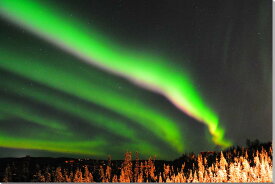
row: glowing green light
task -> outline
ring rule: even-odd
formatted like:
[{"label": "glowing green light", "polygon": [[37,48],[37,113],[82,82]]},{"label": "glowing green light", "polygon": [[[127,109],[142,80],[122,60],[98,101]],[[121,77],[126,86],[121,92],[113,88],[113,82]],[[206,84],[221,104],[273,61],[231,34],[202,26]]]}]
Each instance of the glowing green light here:
[{"label": "glowing green light", "polygon": [[[36,1],[26,0],[22,3],[21,1],[0,0],[0,14],[7,19],[27,29],[37,35],[76,56],[88,63],[99,67],[105,70],[123,77],[135,83],[140,86],[163,95],[178,108],[185,113],[201,122],[206,124],[213,137],[215,143],[224,147],[230,146],[231,142],[224,139],[224,130],[219,123],[218,117],[205,103],[193,85],[191,80],[184,71],[169,65],[166,59],[134,51],[130,51],[122,48],[115,44],[108,41],[97,32],[82,25],[79,21],[73,20],[67,20],[63,15],[41,4]],[[2,60],[0,66],[8,70],[19,74],[57,89],[62,90],[74,95],[105,107],[121,114],[135,121],[150,130],[161,139],[169,143],[179,152],[183,151],[182,137],[177,125],[172,121],[149,108],[145,110],[142,102],[136,105],[135,109],[141,108],[139,111],[133,110],[129,102],[131,99],[118,94],[111,94],[107,91],[94,86],[92,88],[89,80],[75,74],[68,75],[59,68],[46,64],[38,60],[30,62],[21,61],[21,58],[16,58],[11,61],[11,58],[2,54]],[[83,87],[77,89],[72,83]],[[36,69],[43,66],[43,70]],[[91,89],[95,87],[96,90]]]}]

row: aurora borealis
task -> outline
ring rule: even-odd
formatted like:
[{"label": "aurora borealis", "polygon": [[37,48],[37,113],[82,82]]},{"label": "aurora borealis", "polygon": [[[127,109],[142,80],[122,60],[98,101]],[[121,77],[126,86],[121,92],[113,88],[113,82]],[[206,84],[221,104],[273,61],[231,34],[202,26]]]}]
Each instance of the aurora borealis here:
[{"label": "aurora borealis", "polygon": [[[268,40],[268,30],[265,26],[268,22],[257,25],[262,39],[246,38],[256,42],[257,47],[231,42],[229,36],[234,37],[233,33],[234,17],[227,24],[228,28],[220,30],[226,37],[215,61],[208,61],[208,64],[201,64],[205,58],[198,58],[195,52],[202,51],[200,56],[206,53],[207,37],[203,42],[199,39],[189,40],[188,36],[184,36],[183,43],[196,45],[197,49],[190,47],[180,47],[180,53],[168,58],[169,45],[157,44],[152,44],[152,49],[145,49],[141,47],[142,43],[135,44],[129,40],[127,45],[118,39],[131,36],[122,32],[116,38],[100,25],[103,18],[96,19],[98,11],[103,13],[109,2],[90,2],[94,7],[87,8],[83,16],[90,13],[94,24],[87,22],[88,17],[83,18],[80,11],[75,7],[75,12],[81,16],[72,16],[73,6],[77,1],[63,2],[67,5],[61,8],[62,2],[26,0],[18,1],[0,0],[1,25],[6,29],[1,29],[0,59],[1,85],[0,97],[1,101],[0,112],[1,124],[0,145],[3,149],[32,150],[43,151],[39,154],[57,153],[61,155],[68,154],[79,156],[91,156],[102,158],[109,154],[118,157],[128,150],[137,151],[146,156],[155,155],[159,158],[172,159],[184,152],[223,148],[233,145],[238,140],[234,139],[234,133],[230,133],[231,121],[236,125],[244,120],[244,116],[237,120],[228,118],[224,109],[231,107],[226,95],[228,91],[220,89],[224,81],[234,85],[234,78],[238,73],[238,69],[247,65],[246,61],[252,57],[257,58],[265,73],[254,72],[253,77],[265,76],[258,84],[264,88],[270,89],[271,72],[268,68],[271,64],[269,46],[265,44]],[[234,88],[241,94],[255,84],[250,82],[245,76],[241,76],[244,84]],[[231,72],[208,73],[205,67],[209,65],[210,72],[212,65],[218,65],[226,71],[237,68]],[[270,113],[268,109],[264,113],[258,112],[253,115],[266,120],[271,128]],[[199,15],[196,9],[190,10],[189,4],[194,8],[195,4],[191,1],[181,6],[191,14]],[[271,91],[265,90],[254,99],[265,96],[264,105],[271,97]],[[244,64],[231,67],[226,66],[228,60],[242,60]],[[203,21],[200,17],[193,16],[193,22],[186,18],[186,30],[192,23]],[[231,54],[230,47],[243,48],[243,54]],[[213,5],[196,1],[202,11]],[[267,20],[266,12],[259,9],[258,16]],[[118,1],[113,3],[120,11],[122,2]],[[210,81],[214,78],[222,79],[221,83]],[[230,117],[236,116],[233,110],[229,110]],[[196,29],[195,35],[201,35],[200,29]],[[262,3],[260,8],[268,8],[267,4]],[[121,15],[117,15],[117,20],[124,18],[130,20]],[[190,30],[179,34],[188,35],[192,28]],[[215,6],[227,7],[226,3]],[[257,57],[251,54],[256,49]],[[208,51],[210,60],[213,51]],[[247,104],[251,99],[247,99],[242,103]],[[260,137],[266,130],[258,132]],[[232,103],[237,103],[239,99],[235,98]],[[116,17],[106,9],[107,14]],[[102,8],[102,12],[97,10],[97,6]],[[208,28],[201,23],[200,28]],[[226,13],[230,14],[228,9],[223,16],[227,17]],[[244,18],[251,16],[244,13]],[[149,27],[143,34],[148,34]],[[10,128],[11,123],[17,128]],[[145,2],[144,7],[150,8]],[[221,42],[218,38],[214,43]],[[126,2],[124,8],[130,5]],[[213,25],[220,25],[214,21]],[[234,8],[231,3],[229,8]],[[175,20],[173,15],[170,20]],[[248,133],[246,137],[251,138]],[[241,30],[245,31],[246,27]]]}]

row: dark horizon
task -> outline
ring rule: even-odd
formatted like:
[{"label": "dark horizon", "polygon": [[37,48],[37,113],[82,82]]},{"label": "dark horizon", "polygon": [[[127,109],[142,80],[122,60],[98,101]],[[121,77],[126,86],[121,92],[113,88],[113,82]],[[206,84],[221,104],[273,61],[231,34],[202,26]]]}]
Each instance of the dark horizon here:
[{"label": "dark horizon", "polygon": [[69,158],[38,158],[34,157],[14,158],[0,158],[0,181],[7,182],[81,182],[89,183],[92,182],[145,182],[162,182],[185,183],[196,182],[207,183],[224,182],[237,183],[272,182],[272,158],[273,152],[271,142],[260,144],[258,140],[251,142],[247,142],[249,146],[246,148],[234,148],[221,152],[212,152],[202,153],[198,155],[191,154],[187,155],[183,155],[179,158],[173,161],[157,160],[150,158],[143,160],[131,153],[125,153],[124,160],[111,160],[111,157],[107,160],[75,159]]},{"label": "dark horizon", "polygon": [[[42,150],[33,150],[31,151],[38,152],[38,153],[39,154],[30,155],[32,154],[27,154],[20,156],[11,156],[5,157],[0,154],[0,155],[0,159],[19,159],[31,157],[29,158],[35,158],[39,159],[41,158],[60,159],[66,158],[71,159],[77,159],[75,160],[81,159],[98,160],[98,161],[102,160],[106,161],[110,158],[113,161],[120,161],[124,160],[124,155],[121,155],[120,159],[112,159],[112,155],[108,155],[108,157],[104,158],[99,158],[91,156],[84,156],[80,157],[75,155],[75,156],[69,154],[65,155],[61,155],[57,153],[52,153],[44,154],[39,153],[40,151],[43,153],[43,151]],[[170,159],[172,160],[164,159],[159,159],[154,155],[150,155],[149,157],[145,157],[142,155],[138,154],[139,158],[141,158],[141,160],[146,160],[150,158],[161,161],[173,161],[178,159],[185,155],[195,154],[196,155],[209,152],[214,152],[218,153],[222,151],[223,152],[233,149],[240,148],[259,147],[259,145],[266,145],[271,144],[272,146],[273,141],[263,142],[257,139],[253,140],[251,140],[247,139],[245,145],[235,145],[228,148],[224,150],[206,150],[199,152],[186,152],[181,154],[178,158]],[[12,148],[7,151],[10,153],[14,152]],[[133,158],[134,160],[136,152],[132,152]],[[2,148],[0,146],[0,152],[4,155],[6,154],[2,152]],[[48,156],[37,156],[39,155],[50,155]],[[21,153],[24,151],[20,150],[22,151],[16,151]],[[126,150],[124,154],[127,152]],[[27,152],[25,153],[29,153],[31,152]],[[4,150],[7,149],[6,147]],[[30,150],[25,150],[28,151]]]}]

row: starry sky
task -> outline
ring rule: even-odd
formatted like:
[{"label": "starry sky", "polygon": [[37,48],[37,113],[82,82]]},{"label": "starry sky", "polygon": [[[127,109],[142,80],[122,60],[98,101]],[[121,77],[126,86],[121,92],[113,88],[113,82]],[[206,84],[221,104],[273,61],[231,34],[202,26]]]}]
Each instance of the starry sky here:
[{"label": "starry sky", "polygon": [[10,156],[19,157],[27,155],[37,156],[106,158],[110,154],[115,159],[120,159],[126,151],[139,152],[142,159],[154,155],[159,159],[173,160],[183,153],[225,149],[231,146],[245,144],[246,139],[265,141],[271,141],[272,133],[272,90],[271,11],[272,1],[228,0],[223,1],[187,0],[183,1],[179,0],[135,0],[131,1],[121,0],[48,0],[25,0],[20,1],[0,0],[0,157]]}]

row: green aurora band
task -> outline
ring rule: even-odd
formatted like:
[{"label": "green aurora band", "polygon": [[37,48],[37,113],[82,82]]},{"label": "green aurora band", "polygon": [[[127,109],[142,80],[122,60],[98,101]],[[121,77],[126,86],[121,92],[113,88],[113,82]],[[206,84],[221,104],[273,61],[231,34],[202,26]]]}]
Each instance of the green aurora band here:
[{"label": "green aurora band", "polygon": [[[170,143],[174,140],[183,140],[178,128],[172,121],[160,113],[154,111],[145,104],[132,103],[130,96],[128,98],[126,93],[123,94],[110,92],[105,88],[98,85],[92,81],[93,77],[78,72],[74,69],[79,63],[75,62],[68,66],[56,65],[59,62],[57,61],[51,63],[47,62],[34,62],[27,58],[23,63],[21,56],[19,60],[11,59],[11,54],[6,57],[2,57],[1,67],[20,74],[29,78],[50,86],[56,89],[60,89],[75,96],[98,103],[111,109],[127,116],[137,123],[139,123],[149,129],[161,139]],[[126,122],[122,123],[122,120],[116,120],[114,117],[98,115],[101,113],[94,110],[92,112],[87,105],[80,104],[82,108],[75,108],[75,106],[78,102],[65,97],[35,86],[29,88],[26,83],[13,80],[9,78],[9,80],[5,80],[0,83],[11,93],[20,89],[24,89],[19,92],[23,95],[47,105],[80,117],[95,125],[93,126],[103,127],[113,133],[131,140],[137,143],[138,134],[128,126]],[[3,107],[2,113],[3,112],[9,113],[11,111],[15,111],[21,117],[28,117],[33,119],[32,115],[33,109],[22,112],[23,107],[18,107],[15,105],[9,109],[5,108],[10,106],[7,102]],[[66,123],[59,120],[48,119],[46,123],[41,122],[46,126],[50,126],[56,129],[60,129],[60,124],[66,125]],[[150,144],[150,149],[145,147],[140,151],[141,153],[149,149],[152,154],[158,152],[153,150],[154,145]],[[183,149],[184,143],[176,142],[180,149]],[[77,83],[82,88],[77,88],[70,83]],[[140,145],[147,145],[145,140],[139,143],[143,143]],[[38,68],[46,63],[48,64],[43,67],[39,70]],[[183,150],[176,150],[180,153]],[[137,113],[135,109],[140,109]],[[153,116],[153,120],[149,118]],[[161,125],[157,123],[161,121]],[[167,132],[167,140],[165,137]],[[145,154],[150,155],[149,152]],[[143,123],[144,122],[151,122],[149,123]],[[35,118],[40,117],[40,115]]]},{"label": "green aurora band", "polygon": [[[225,131],[219,123],[219,118],[205,103],[194,87],[190,78],[187,73],[183,69],[175,68],[168,64],[167,60],[163,58],[135,51],[129,51],[109,41],[100,34],[94,30],[86,27],[76,20],[68,20],[58,11],[36,1],[27,0],[23,1],[0,0],[0,15],[6,19],[14,23],[27,29],[38,36],[59,47],[89,64],[96,66],[104,70],[125,78],[141,87],[163,95],[181,111],[206,125],[211,133],[213,142],[225,148],[233,144],[224,138]],[[88,73],[79,73],[74,70],[75,66],[71,65],[71,67],[61,65],[57,65],[46,61],[42,61],[40,58],[32,59],[16,56],[11,53],[2,51],[1,56],[0,68],[16,73],[29,79],[43,84],[49,87],[63,91],[69,94],[96,104],[113,111],[126,117],[135,123],[145,128],[151,132],[157,137],[168,144],[179,153],[184,152],[183,136],[178,127],[172,120],[156,110],[152,110],[149,105],[144,102],[134,103],[131,102],[131,97],[125,93],[111,93],[104,87],[96,84]],[[146,140],[135,140],[137,136],[136,132],[128,127],[126,122],[112,118],[104,117],[90,111],[84,106],[80,110],[76,110],[72,103],[68,103],[65,99],[60,101],[60,96],[43,92],[38,89],[34,90],[30,90],[26,87],[22,94],[29,98],[76,115],[81,117],[94,125],[108,130],[116,134],[132,140],[140,152],[148,150],[147,154],[160,152],[151,144],[146,142]],[[64,128],[61,120],[49,119],[45,120],[40,117],[17,110],[14,104],[13,111],[14,115],[32,122],[38,122],[46,126],[57,130]],[[75,153],[85,153],[93,154],[86,150],[73,145],[69,147],[51,146],[46,146],[46,142],[41,146],[35,147],[36,143],[20,146],[25,148],[44,149],[56,151],[71,151]],[[15,90],[15,86],[20,86],[24,87],[25,84],[14,81],[4,84],[11,91]],[[8,140],[14,147],[18,147],[20,141]],[[0,136],[0,146],[8,146],[4,143],[4,137]],[[99,149],[98,155],[103,154],[103,151]],[[82,87],[80,88],[71,85],[72,83]],[[4,109],[1,109],[2,112],[10,113]],[[104,143],[108,140],[101,139]],[[65,72],[63,67],[67,67]],[[1,99],[4,103],[6,99]],[[139,109],[138,113],[135,109]],[[42,67],[43,69],[37,70]]]}]

